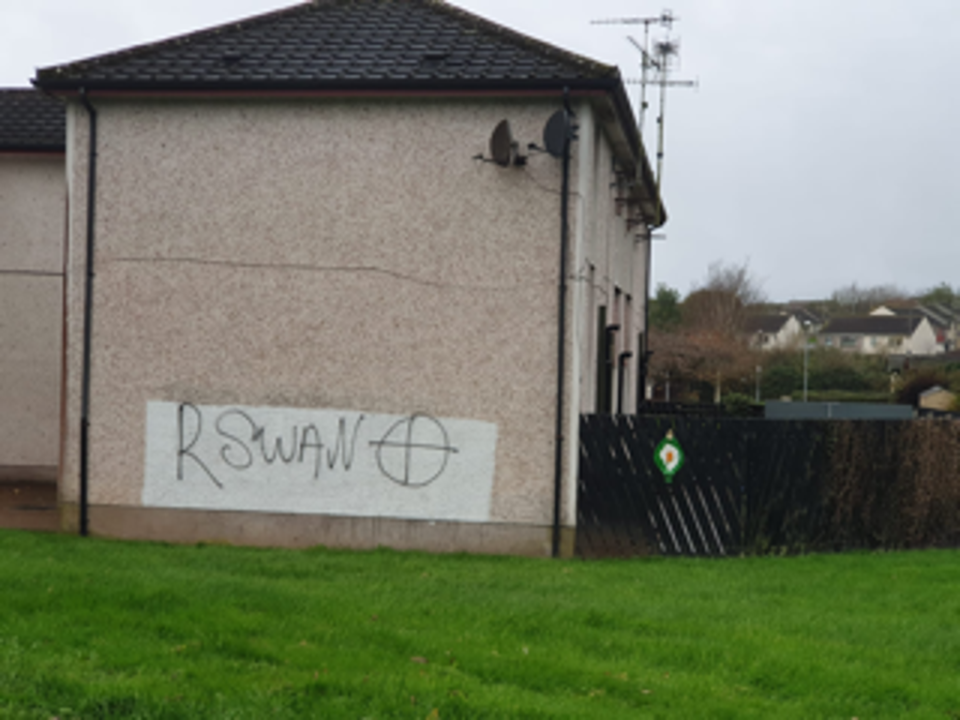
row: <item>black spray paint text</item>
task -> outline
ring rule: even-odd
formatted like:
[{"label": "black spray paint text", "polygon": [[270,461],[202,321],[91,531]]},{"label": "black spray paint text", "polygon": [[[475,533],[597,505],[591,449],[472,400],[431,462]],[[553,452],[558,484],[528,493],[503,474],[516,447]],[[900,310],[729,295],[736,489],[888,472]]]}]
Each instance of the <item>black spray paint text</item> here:
[{"label": "black spray paint text", "polygon": [[[278,462],[284,465],[309,465],[314,479],[318,479],[325,464],[331,472],[339,465],[347,472],[353,467],[358,435],[365,416],[361,414],[351,420],[346,417],[339,417],[333,439],[326,442],[318,427],[312,423],[291,426],[280,433],[272,434],[244,410],[236,407],[218,411],[212,422],[212,431],[221,442],[217,454],[222,462],[234,471],[242,472],[258,466],[269,466]],[[218,488],[223,488],[223,483],[202,456],[198,445],[205,432],[205,417],[201,408],[189,403],[179,403],[177,411],[178,440],[177,461],[177,480],[183,480],[185,465],[191,463],[200,468]]]}]

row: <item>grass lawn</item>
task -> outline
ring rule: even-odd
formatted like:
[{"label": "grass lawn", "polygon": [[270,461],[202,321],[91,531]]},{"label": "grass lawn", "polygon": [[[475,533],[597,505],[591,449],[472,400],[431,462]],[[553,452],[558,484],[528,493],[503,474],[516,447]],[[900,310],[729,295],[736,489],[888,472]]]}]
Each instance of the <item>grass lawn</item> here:
[{"label": "grass lawn", "polygon": [[291,551],[127,543],[0,530],[0,718],[465,718],[939,718],[960,718],[960,552],[951,551],[715,560],[556,561],[391,552]]}]

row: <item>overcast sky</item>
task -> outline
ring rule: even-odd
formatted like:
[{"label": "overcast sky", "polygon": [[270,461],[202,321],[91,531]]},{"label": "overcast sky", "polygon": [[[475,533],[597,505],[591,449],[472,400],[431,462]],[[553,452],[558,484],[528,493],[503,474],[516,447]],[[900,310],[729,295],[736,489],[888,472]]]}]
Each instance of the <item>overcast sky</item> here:
[{"label": "overcast sky", "polygon": [[[682,42],[678,79],[700,79],[698,89],[678,88],[668,91],[663,195],[670,215],[665,240],[655,246],[653,279],[686,292],[705,275],[710,262],[748,263],[771,300],[824,297],[843,285],[894,284],[915,292],[945,281],[956,288],[960,263],[960,143],[955,136],[960,126],[960,0],[673,0],[667,5],[678,19],[671,34]],[[0,86],[26,86],[37,68],[72,61],[222,23],[294,4],[277,0],[0,0]],[[455,4],[497,22],[584,55],[619,66],[626,78],[639,78],[639,56],[625,37],[642,38],[642,25],[591,25],[593,19],[659,16],[665,5],[633,0],[453,0]],[[645,131],[650,156],[654,157],[655,113],[648,115]],[[637,86],[629,87],[635,103]]]}]

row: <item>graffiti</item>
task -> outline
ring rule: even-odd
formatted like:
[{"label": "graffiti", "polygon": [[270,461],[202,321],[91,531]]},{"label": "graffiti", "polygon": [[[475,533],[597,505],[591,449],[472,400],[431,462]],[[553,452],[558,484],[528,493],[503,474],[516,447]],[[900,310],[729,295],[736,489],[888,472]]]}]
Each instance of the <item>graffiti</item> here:
[{"label": "graffiti", "polygon": [[186,402],[148,401],[143,499],[145,506],[245,511],[485,521],[489,517],[496,455],[497,427],[492,423],[476,420],[434,417],[427,414],[394,415],[344,410],[302,408],[198,405]]},{"label": "graffiti", "polygon": [[[325,454],[328,469],[333,470],[339,462],[348,472],[353,464],[358,434],[364,418],[362,414],[354,420],[352,433],[348,433],[348,419],[343,417],[339,418],[335,438],[331,445],[325,445],[316,424],[292,425],[285,434],[269,435],[265,426],[260,424],[247,412],[238,408],[231,408],[217,413],[213,425],[216,435],[226,441],[219,449],[218,456],[228,468],[242,472],[253,467],[259,459],[261,465],[272,465],[279,460],[283,465],[304,464],[305,460],[312,460],[312,478],[319,478]],[[204,417],[200,408],[189,403],[180,403],[177,409],[178,444],[177,455],[177,480],[184,480],[184,460],[189,460],[205,474],[213,484],[222,489],[223,483],[195,449],[204,431]]]},{"label": "graffiti", "polygon": [[[217,413],[212,423],[213,433],[220,444],[216,455],[225,466],[237,472],[268,467],[274,464],[310,466],[313,480],[319,480],[324,463],[329,471],[339,466],[345,471],[351,471],[356,455],[357,441],[365,417],[362,413],[351,421],[346,417],[338,417],[333,442],[324,444],[322,432],[315,423],[293,424],[279,432],[271,433],[248,412],[239,408],[228,408]],[[377,466],[385,478],[404,487],[417,488],[431,484],[444,473],[450,455],[459,451],[450,444],[449,434],[441,421],[424,414],[415,414],[397,421],[377,440],[369,440],[369,446],[374,447]],[[177,479],[183,481],[187,464],[195,467],[218,488],[223,489],[223,482],[197,447],[205,431],[203,411],[191,403],[180,403],[177,408]]]},{"label": "graffiti", "polygon": [[447,466],[450,455],[458,450],[451,446],[446,428],[435,418],[420,413],[396,422],[379,441],[370,442],[376,449],[377,466],[387,478],[405,487],[421,487],[429,484],[442,475]]}]

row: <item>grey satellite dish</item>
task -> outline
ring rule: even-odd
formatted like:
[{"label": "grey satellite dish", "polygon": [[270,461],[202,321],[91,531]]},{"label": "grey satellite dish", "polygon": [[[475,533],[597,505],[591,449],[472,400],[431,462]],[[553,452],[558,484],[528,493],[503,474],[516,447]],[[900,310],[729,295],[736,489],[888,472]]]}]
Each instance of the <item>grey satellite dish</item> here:
[{"label": "grey satellite dish", "polygon": [[559,158],[563,157],[565,148],[565,144],[570,134],[570,124],[569,117],[566,110],[557,110],[549,119],[544,127],[543,136],[544,146],[547,152],[554,157]]},{"label": "grey satellite dish", "polygon": [[497,125],[492,134],[490,140],[490,153],[493,161],[500,165],[505,167],[510,165],[512,161],[515,147],[509,121],[504,119]]}]

